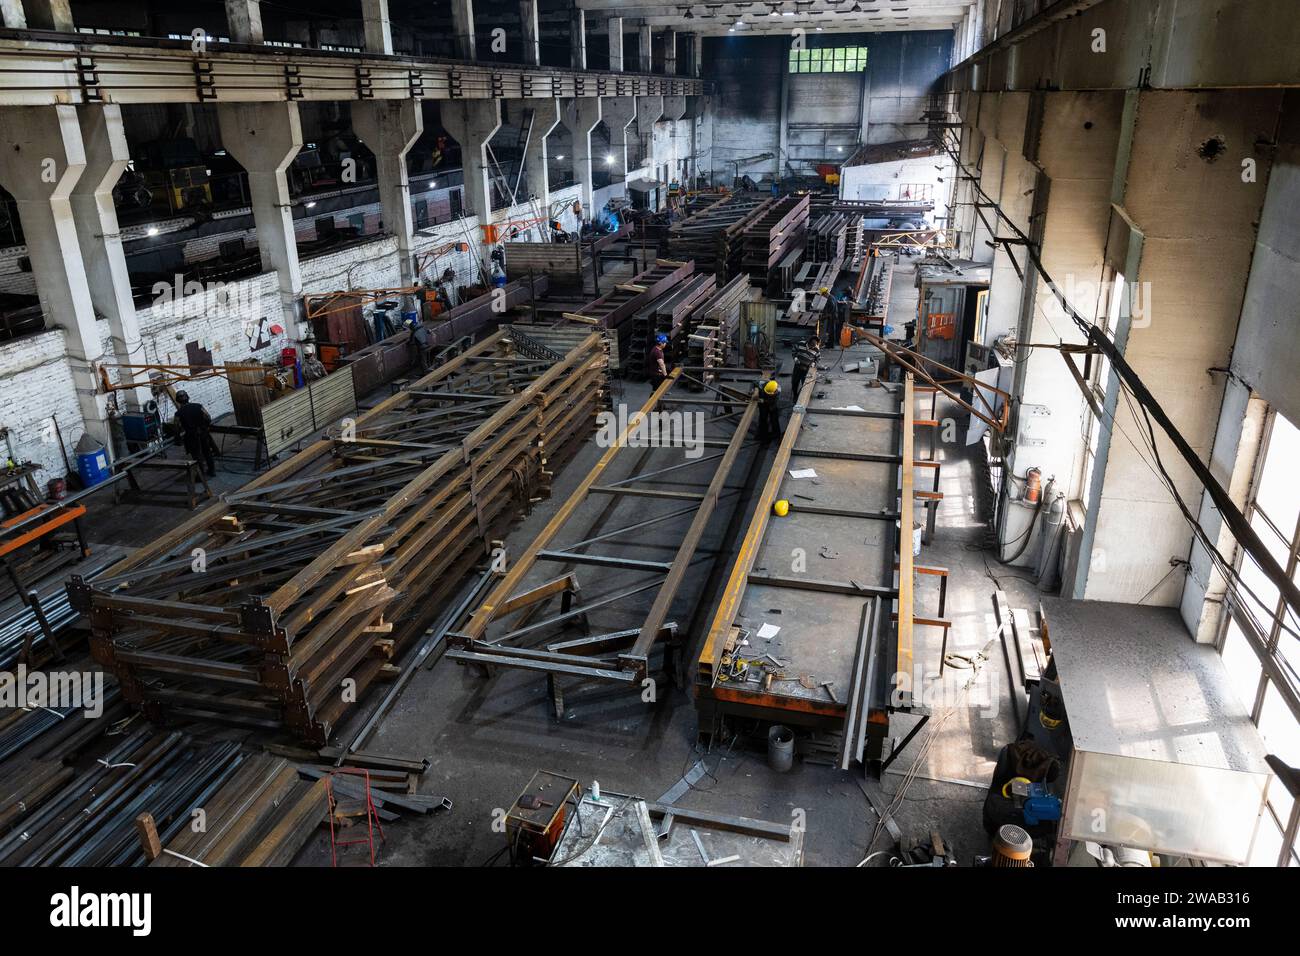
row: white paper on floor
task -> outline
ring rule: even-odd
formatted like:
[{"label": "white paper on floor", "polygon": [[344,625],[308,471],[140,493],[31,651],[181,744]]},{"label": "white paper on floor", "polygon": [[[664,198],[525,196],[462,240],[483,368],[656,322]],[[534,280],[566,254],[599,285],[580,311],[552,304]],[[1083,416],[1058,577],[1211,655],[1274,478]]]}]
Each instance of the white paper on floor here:
[{"label": "white paper on floor", "polygon": [[813,468],[808,468],[804,469],[794,469],[789,472],[790,476],[795,479],[816,478],[817,474]]},{"label": "white paper on floor", "polygon": [[757,637],[770,640],[778,634],[780,630],[780,626],[773,625],[769,623],[764,623],[757,632]]}]

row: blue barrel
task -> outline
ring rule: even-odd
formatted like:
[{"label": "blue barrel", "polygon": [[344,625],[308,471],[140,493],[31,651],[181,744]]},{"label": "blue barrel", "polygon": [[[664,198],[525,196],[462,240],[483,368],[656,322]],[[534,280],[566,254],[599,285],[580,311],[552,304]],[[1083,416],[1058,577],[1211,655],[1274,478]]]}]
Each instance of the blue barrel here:
[{"label": "blue barrel", "polygon": [[418,310],[406,310],[401,313],[401,318],[403,325],[409,325],[418,324],[420,319],[420,314]]},{"label": "blue barrel", "polygon": [[76,456],[78,473],[85,487],[91,487],[105,481],[111,474],[106,450],[102,447],[90,451],[78,452]]}]

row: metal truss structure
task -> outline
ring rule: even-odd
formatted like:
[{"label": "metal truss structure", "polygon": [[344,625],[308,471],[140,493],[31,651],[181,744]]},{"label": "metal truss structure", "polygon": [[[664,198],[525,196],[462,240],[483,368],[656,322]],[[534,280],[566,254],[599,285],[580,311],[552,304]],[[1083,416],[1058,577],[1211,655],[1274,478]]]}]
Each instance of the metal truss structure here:
[{"label": "metal truss structure", "polygon": [[[509,667],[546,672],[558,710],[563,708],[555,682],[556,677],[573,677],[633,685],[646,679],[652,647],[665,640],[670,648],[682,637],[668,615],[692,568],[713,558],[699,547],[721,499],[737,493],[728,484],[757,413],[757,393],[748,382],[741,387],[707,384],[695,377],[695,368],[678,368],[651,395],[639,411],[628,415],[599,461],[459,630],[448,635],[449,657],[463,664]],[[654,428],[662,413],[704,412],[707,431],[693,456],[682,443],[647,444],[644,428]],[[635,618],[633,625],[593,633],[593,616],[602,609]],[[578,569],[592,569],[604,589],[598,596],[581,590]],[[605,502],[593,524],[578,514],[586,503],[602,498]],[[673,542],[649,538],[656,530],[681,529]],[[560,566],[555,577],[529,574],[543,563]],[[672,551],[665,561],[650,557],[649,553],[658,546]],[[546,603],[559,599],[558,613],[540,616]],[[603,480],[607,473],[617,473],[631,461],[626,478]],[[583,628],[581,637],[563,631],[574,625]],[[742,378],[756,374],[733,369],[731,374]],[[687,384],[703,391],[688,392]]]},{"label": "metal truss structure", "polygon": [[536,496],[547,493],[552,474],[574,455],[606,400],[607,357],[602,336],[592,333],[563,355],[512,331],[501,330],[352,421],[345,421],[295,455],[121,562],[90,584],[75,576],[68,587],[72,604],[90,617],[92,654],[119,677],[124,698],[154,720],[171,715],[221,719],[255,727],[282,728],[321,746],[340,718],[373,681],[392,675],[391,659],[437,615],[467,572],[489,553],[492,542]]}]

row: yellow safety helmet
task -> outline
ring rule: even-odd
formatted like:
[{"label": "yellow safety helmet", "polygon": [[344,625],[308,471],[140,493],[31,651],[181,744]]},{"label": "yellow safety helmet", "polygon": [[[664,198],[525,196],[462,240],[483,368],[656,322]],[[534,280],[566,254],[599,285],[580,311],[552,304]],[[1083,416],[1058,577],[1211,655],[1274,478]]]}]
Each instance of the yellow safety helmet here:
[{"label": "yellow safety helmet", "polygon": [[819,290],[819,294],[823,295],[827,295],[830,291],[828,287],[823,286]]},{"label": "yellow safety helmet", "polygon": [[773,508],[775,515],[783,517],[789,513],[789,502],[783,499],[775,502]]},{"label": "yellow safety helmet", "polygon": [[779,386],[775,379],[773,379],[766,382],[763,387],[764,394],[773,395],[779,391]]}]

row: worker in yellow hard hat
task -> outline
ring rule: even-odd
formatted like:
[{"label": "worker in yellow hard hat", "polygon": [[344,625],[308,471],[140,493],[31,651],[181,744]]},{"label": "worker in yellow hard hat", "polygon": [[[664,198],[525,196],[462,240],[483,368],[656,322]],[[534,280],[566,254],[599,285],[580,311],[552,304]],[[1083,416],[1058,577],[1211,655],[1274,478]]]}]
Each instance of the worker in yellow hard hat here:
[{"label": "worker in yellow hard hat", "polygon": [[781,430],[779,411],[780,388],[776,379],[772,378],[763,383],[759,392],[759,440],[764,443],[780,436]]}]

